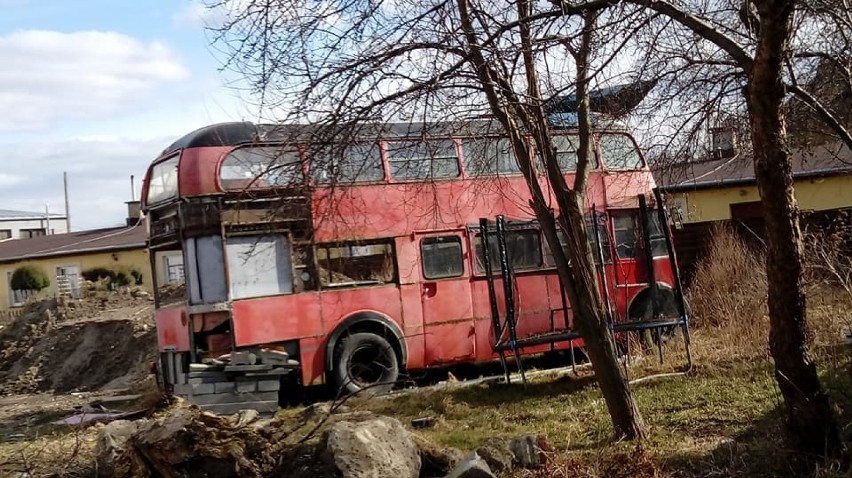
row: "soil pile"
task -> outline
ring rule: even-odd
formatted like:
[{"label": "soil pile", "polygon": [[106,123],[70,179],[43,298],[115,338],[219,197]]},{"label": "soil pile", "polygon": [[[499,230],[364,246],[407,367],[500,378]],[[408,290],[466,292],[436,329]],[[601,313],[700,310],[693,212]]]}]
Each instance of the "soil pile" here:
[{"label": "soil pile", "polygon": [[141,290],[125,288],[117,291],[103,291],[87,290],[82,299],[76,300],[64,298],[50,299],[31,304],[25,312],[0,331],[0,395],[18,394],[51,391],[58,393],[77,391],[90,391],[107,388],[118,389],[132,388],[148,378],[148,364],[156,358],[156,333],[153,321],[153,304],[148,294]]}]

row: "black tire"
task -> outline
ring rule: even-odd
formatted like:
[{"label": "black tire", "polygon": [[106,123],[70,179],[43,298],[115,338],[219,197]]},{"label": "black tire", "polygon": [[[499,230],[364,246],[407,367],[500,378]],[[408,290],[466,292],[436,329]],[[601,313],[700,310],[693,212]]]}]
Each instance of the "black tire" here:
[{"label": "black tire", "polygon": [[386,339],[378,335],[364,332],[343,336],[335,348],[334,367],[333,375],[335,383],[340,391],[346,394],[353,394],[363,391],[373,394],[380,394],[389,392],[394,386],[399,377],[399,362],[393,347]]}]

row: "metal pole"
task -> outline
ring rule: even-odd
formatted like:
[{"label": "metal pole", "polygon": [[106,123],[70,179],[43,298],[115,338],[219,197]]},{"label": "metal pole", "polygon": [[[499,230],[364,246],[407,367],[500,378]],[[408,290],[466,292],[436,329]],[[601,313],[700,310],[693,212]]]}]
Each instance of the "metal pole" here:
[{"label": "metal pole", "polygon": [[135,184],[134,175],[131,175],[130,177],[131,193],[131,201],[135,201]]},{"label": "metal pole", "polygon": [[[494,331],[494,345],[500,347],[503,330],[499,318],[499,312],[494,281],[494,277],[491,262],[489,243],[490,234],[488,230],[488,219],[484,218],[480,218],[480,237],[483,250],[483,261],[486,273],[492,319],[492,324]],[[500,360],[504,371],[507,385],[511,383],[510,373],[505,358],[505,353],[501,347],[499,353]]]},{"label": "metal pole", "polygon": [[49,235],[51,234],[50,229],[49,207],[47,203],[45,203],[45,235]]},{"label": "metal pole", "polygon": [[652,190],[659,208],[658,212],[660,220],[664,229],[666,245],[673,274],[677,306],[681,317],[688,363],[688,369],[692,368],[691,348],[689,330],[689,318],[686,309],[680,273],[672,238],[672,232],[666,217],[662,195],[658,187]]},{"label": "metal pole", "polygon": [[594,203],[592,206],[592,224],[595,241],[597,259],[600,265],[599,267],[599,271],[603,288],[603,297],[605,302],[607,315],[611,328],[614,324],[614,317],[609,294],[607,277],[605,269],[605,264],[602,247],[602,243],[599,232],[598,223],[598,216]]},{"label": "metal pole", "polygon": [[514,300],[514,285],[510,259],[508,255],[506,240],[505,217],[499,214],[496,219],[498,248],[500,256],[501,270],[504,284],[504,291],[506,306],[506,314],[510,337],[510,348],[515,356],[516,362],[520,372],[523,384],[526,385],[526,381],[525,374],[519,353],[517,344],[516,323]]},{"label": "metal pole", "polygon": [[68,179],[67,172],[63,172],[64,196],[65,207],[66,225],[66,232],[71,232],[71,222],[70,209],[68,195]]}]

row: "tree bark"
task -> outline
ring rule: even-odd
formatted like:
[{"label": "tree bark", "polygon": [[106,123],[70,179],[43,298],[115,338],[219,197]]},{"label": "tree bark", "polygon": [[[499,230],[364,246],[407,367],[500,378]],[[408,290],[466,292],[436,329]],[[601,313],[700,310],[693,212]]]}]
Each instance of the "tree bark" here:
[{"label": "tree bark", "polygon": [[775,363],[775,376],[785,403],[787,434],[792,446],[814,456],[830,456],[838,450],[840,444],[838,430],[827,396],[821,387],[816,368],[809,352],[806,299],[803,287],[803,244],[797,204],[794,194],[791,155],[788,147],[785,120],[782,106],[785,93],[782,75],[784,56],[789,39],[794,0],[765,0],[757,2],[760,19],[758,45],[746,92],[751,124],[755,175],[764,210],[767,253],[766,262],[770,324],[770,350]]},{"label": "tree bark", "polygon": [[[470,51],[470,57],[492,112],[507,132],[520,168],[529,186],[532,207],[552,252],[574,314],[574,323],[583,339],[618,438],[632,439],[645,437],[645,426],[618,361],[615,345],[607,323],[590,249],[586,240],[582,193],[578,193],[578,185],[584,193],[591,151],[587,83],[587,64],[594,24],[587,21],[584,36],[585,55],[580,62],[584,71],[578,76],[582,84],[577,90],[581,105],[580,117],[585,120],[585,149],[580,154],[575,189],[569,188],[558,166],[542,104],[528,24],[531,6],[528,0],[518,0],[519,21],[527,85],[527,101],[522,101],[515,92],[510,82],[486,61],[473,24],[468,0],[456,0],[463,31]],[[550,210],[534,166],[534,155],[526,141],[525,134],[531,134],[545,163],[548,181],[556,196],[567,243],[566,251],[560,247],[555,220]]]}]

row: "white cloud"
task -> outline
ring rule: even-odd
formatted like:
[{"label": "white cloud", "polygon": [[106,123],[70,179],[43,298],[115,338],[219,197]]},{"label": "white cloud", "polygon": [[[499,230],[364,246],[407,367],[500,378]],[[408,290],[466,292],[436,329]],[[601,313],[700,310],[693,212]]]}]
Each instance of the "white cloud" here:
[{"label": "white cloud", "polygon": [[165,43],[154,41],[145,43],[121,33],[96,31],[67,33],[39,30],[17,31],[0,37],[0,111],[5,112],[0,118],[0,131],[34,130],[49,126],[54,121],[98,118],[115,113],[134,104],[140,104],[152,90],[165,83],[179,81],[188,77],[189,73],[176,55]]},{"label": "white cloud", "polygon": [[5,188],[14,186],[24,182],[24,178],[19,176],[5,173],[0,173],[0,188]]},{"label": "white cloud", "polygon": [[89,137],[81,139],[74,139],[5,144],[0,143],[4,151],[4,171],[0,176],[0,208],[33,211],[42,211],[46,202],[52,211],[60,212],[64,208],[62,171],[68,172],[70,208],[73,229],[77,230],[123,224],[126,214],[125,201],[131,200],[130,176],[135,175],[136,196],[138,200],[143,176],[152,161],[175,137],[164,137],[147,140],[103,137]]},{"label": "white cloud", "polygon": [[226,12],[225,7],[220,5],[212,6],[208,6],[198,0],[192,0],[173,14],[172,20],[175,25],[181,27],[199,27],[203,28],[210,27],[215,27],[222,24],[226,16]]}]

